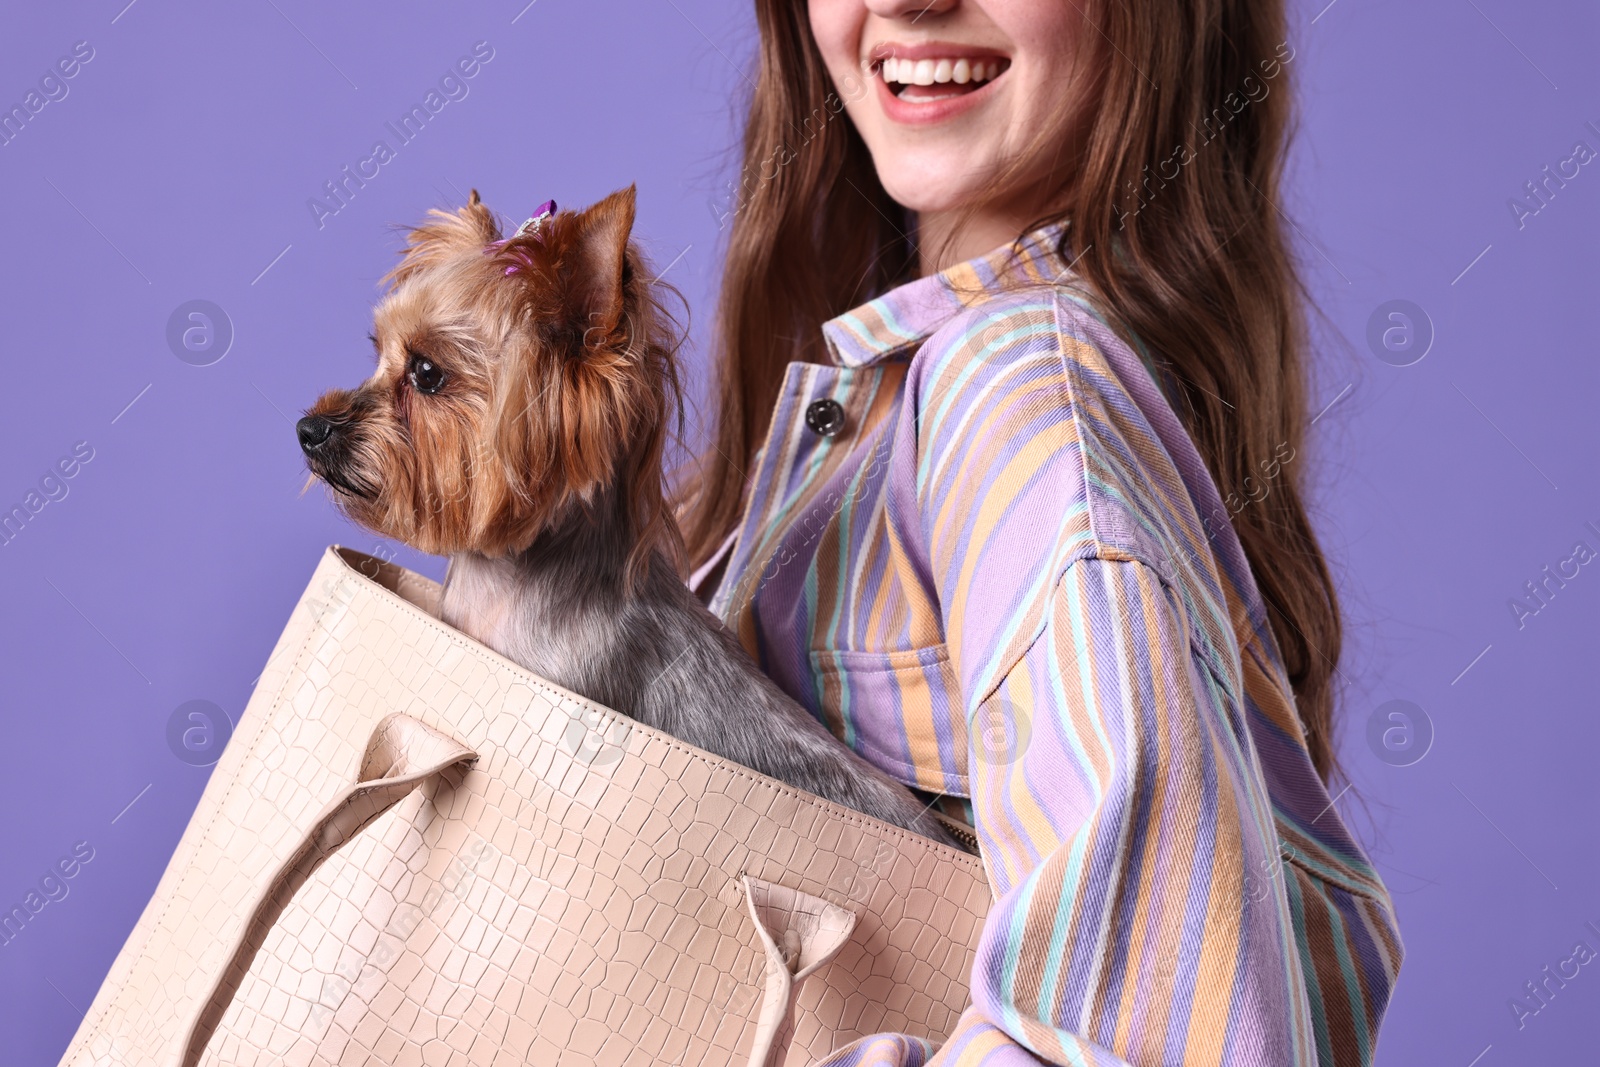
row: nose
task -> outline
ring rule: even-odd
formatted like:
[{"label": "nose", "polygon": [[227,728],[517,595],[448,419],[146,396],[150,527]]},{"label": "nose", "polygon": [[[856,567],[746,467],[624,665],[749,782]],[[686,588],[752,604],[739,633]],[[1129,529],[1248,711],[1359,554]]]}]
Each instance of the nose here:
[{"label": "nose", "polygon": [[302,450],[309,455],[322,446],[332,434],[333,426],[329,421],[319,416],[305,416],[296,423],[297,436]]}]

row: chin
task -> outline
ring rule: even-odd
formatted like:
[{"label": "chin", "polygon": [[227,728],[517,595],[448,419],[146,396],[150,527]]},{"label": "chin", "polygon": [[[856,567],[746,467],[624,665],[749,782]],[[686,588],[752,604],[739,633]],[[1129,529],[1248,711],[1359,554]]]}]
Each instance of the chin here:
[{"label": "chin", "polygon": [[875,159],[879,180],[890,197],[907,210],[919,213],[949,212],[982,201],[986,191],[980,183],[953,178],[961,167],[957,161],[942,154],[936,158],[923,157],[912,160]]}]

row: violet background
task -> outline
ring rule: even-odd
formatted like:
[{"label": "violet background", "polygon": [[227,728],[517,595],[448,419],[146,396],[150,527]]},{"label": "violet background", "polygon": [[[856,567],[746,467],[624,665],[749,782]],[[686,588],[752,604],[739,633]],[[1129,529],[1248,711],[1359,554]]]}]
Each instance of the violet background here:
[{"label": "violet background", "polygon": [[[577,207],[636,180],[641,241],[693,307],[695,384],[699,386],[754,25],[747,4],[685,0],[348,3],[100,1],[10,6],[0,44],[0,104],[10,107],[80,39],[95,56],[0,154],[0,317],[6,402],[0,425],[0,505],[10,508],[80,439],[95,456],[0,554],[0,905],[10,908],[79,840],[96,855],[0,955],[0,1026],[7,1063],[54,1065],[162,872],[210,772],[177,759],[165,739],[169,716],[187,700],[211,700],[234,719],[325,544],[375,548],[304,481],[290,421],[323,390],[367,375],[369,309],[399,241],[391,226],[463,200],[470,186],[514,223],[546,197]],[[1600,924],[1596,677],[1600,566],[1589,565],[1519,630],[1507,602],[1580,539],[1600,550],[1596,353],[1600,164],[1587,165],[1521,230],[1506,203],[1581,138],[1600,149],[1600,7],[1580,2],[1314,0],[1296,5],[1295,58],[1302,122],[1287,200],[1309,282],[1326,316],[1315,395],[1318,520],[1349,614],[1341,751],[1356,787],[1338,800],[1395,892],[1408,954],[1377,1057],[1385,1065],[1589,1061],[1600,1026],[1600,968],[1586,967],[1519,1031],[1507,1002]],[[369,146],[479,40],[495,57],[320,230],[306,202]],[[1422,305],[1437,334],[1427,358],[1407,368],[1379,362],[1365,344],[1368,315],[1396,297]],[[164,336],[173,309],[197,297],[222,306],[236,334],[225,359],[199,368],[176,359]],[[1368,717],[1392,699],[1414,701],[1433,724],[1432,749],[1411,767],[1385,764],[1366,741]],[[442,563],[398,549],[398,561],[439,577]]]}]

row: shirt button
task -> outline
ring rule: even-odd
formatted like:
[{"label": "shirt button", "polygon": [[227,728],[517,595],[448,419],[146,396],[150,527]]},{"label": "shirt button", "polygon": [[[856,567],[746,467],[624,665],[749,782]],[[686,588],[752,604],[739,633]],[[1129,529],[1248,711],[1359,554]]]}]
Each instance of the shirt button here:
[{"label": "shirt button", "polygon": [[830,398],[821,398],[810,402],[805,411],[805,420],[809,428],[820,435],[830,437],[839,433],[844,426],[845,414],[841,404]]}]

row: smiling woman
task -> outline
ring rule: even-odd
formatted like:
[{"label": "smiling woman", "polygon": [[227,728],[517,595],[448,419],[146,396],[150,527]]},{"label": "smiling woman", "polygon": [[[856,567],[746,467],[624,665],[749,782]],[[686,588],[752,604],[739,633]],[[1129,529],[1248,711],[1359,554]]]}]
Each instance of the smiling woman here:
[{"label": "smiling woman", "polygon": [[[863,756],[974,833],[994,897],[971,976],[971,1001],[951,1035],[874,1034],[834,1053],[828,1066],[989,1063],[1293,1065],[1370,1064],[1402,953],[1388,892],[1333,807],[1333,676],[1342,638],[1336,594],[1305,507],[1304,302],[1276,201],[1290,122],[1282,1],[757,0],[762,60],[744,139],[746,174],[786,146],[808,116],[839,102],[848,121],[824,123],[783,166],[740,188],[722,284],[714,445],[682,482],[679,507],[699,594],[783,689]],[[1196,135],[1206,142],[1163,173],[1160,164]]]},{"label": "smiling woman", "polygon": [[[992,248],[1017,233],[1049,198],[1040,183],[1060,182],[1051,172],[1082,121],[1079,70],[1063,60],[1075,43],[1082,17],[1076,4],[920,4],[909,19],[889,18],[886,5],[849,0],[821,0],[810,5],[810,22],[822,60],[835,80],[861,62],[874,65],[874,91],[849,102],[847,113],[870,152],[879,182],[895,203],[915,214],[925,257],[953,233],[963,210],[983,206],[968,223],[960,246],[941,249],[959,260]],[[924,273],[936,262],[923,258]]]}]

